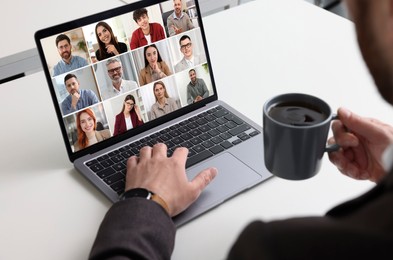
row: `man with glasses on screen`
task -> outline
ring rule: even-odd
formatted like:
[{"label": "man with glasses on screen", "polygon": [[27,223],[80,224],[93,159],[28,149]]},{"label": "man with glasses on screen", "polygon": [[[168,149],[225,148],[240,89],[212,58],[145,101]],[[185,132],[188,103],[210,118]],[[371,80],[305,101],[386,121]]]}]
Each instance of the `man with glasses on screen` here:
[{"label": "man with glasses on screen", "polygon": [[186,69],[191,68],[202,63],[206,63],[206,57],[203,55],[194,54],[193,51],[193,45],[191,39],[188,35],[184,35],[179,39],[180,50],[183,54],[183,58],[175,65],[175,72],[179,72]]},{"label": "man with glasses on screen", "polygon": [[111,58],[106,61],[106,65],[108,76],[111,80],[111,85],[107,86],[106,91],[103,91],[102,95],[104,100],[118,95],[121,94],[129,92],[138,88],[138,86],[136,82],[131,80],[127,80],[123,79],[123,68],[122,64],[120,60],[116,58]]}]

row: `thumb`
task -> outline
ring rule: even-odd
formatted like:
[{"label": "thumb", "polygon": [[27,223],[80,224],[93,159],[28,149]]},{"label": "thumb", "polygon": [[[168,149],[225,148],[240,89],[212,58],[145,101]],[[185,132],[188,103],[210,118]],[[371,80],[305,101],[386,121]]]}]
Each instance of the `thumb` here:
[{"label": "thumb", "polygon": [[345,127],[347,127],[350,131],[354,132],[363,136],[367,136],[379,130],[379,127],[368,119],[369,118],[362,117],[356,114],[345,108],[339,108],[338,111],[338,117],[339,119]]},{"label": "thumb", "polygon": [[194,191],[195,196],[196,194],[196,196],[195,200],[207,186],[216,176],[218,172],[218,170],[217,169],[212,167],[204,170],[197,175],[191,182],[191,185]]}]

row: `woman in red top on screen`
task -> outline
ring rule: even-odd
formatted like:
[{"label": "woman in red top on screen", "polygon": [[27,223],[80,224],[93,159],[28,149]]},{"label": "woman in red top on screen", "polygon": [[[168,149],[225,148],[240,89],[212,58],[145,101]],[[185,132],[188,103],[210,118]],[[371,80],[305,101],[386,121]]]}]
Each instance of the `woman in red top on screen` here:
[{"label": "woman in red top on screen", "polygon": [[120,54],[128,51],[127,46],[126,44],[122,42],[118,42],[116,38],[113,33],[112,28],[105,22],[101,21],[96,25],[95,30],[97,41],[99,45],[99,49],[96,52],[96,56],[97,60],[102,60],[111,57],[116,56]]},{"label": "woman in red top on screen", "polygon": [[131,38],[130,45],[131,50],[147,45],[160,40],[165,39],[165,35],[163,27],[158,23],[149,23],[149,18],[147,13],[147,9],[143,8],[135,10],[133,14],[133,18],[140,28],[136,29],[133,33]]},{"label": "woman in red top on screen", "polygon": [[128,130],[141,125],[143,124],[139,107],[136,105],[134,96],[128,94],[125,98],[123,105],[122,111],[117,115],[116,116],[114,130],[114,136],[122,133],[127,131]]}]

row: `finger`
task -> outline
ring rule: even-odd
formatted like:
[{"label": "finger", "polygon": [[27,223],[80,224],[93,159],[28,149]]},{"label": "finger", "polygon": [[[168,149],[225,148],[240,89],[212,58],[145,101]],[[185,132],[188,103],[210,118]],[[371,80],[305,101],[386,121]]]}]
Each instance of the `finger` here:
[{"label": "finger", "polygon": [[152,157],[152,148],[148,146],[145,146],[140,149],[139,154],[140,160],[149,159]]},{"label": "finger", "polygon": [[349,129],[363,136],[368,136],[373,133],[378,132],[379,132],[379,126],[375,124],[371,123],[370,119],[362,117],[356,114],[345,108],[339,108],[338,112],[338,116],[341,122]]},{"label": "finger", "polygon": [[152,155],[152,157],[156,157],[165,158],[167,157],[167,146],[163,143],[158,143],[153,146]]},{"label": "finger", "polygon": [[353,133],[349,132],[347,128],[345,127],[341,121],[334,121],[332,124],[332,131],[334,136],[335,142],[339,145],[343,147],[347,147],[351,146],[353,147],[358,145],[359,144],[359,140],[358,139]]},{"label": "finger", "polygon": [[193,199],[197,199],[201,193],[207,186],[216,176],[218,172],[216,168],[208,168],[199,173],[190,183],[194,191],[195,198]]},{"label": "finger", "polygon": [[187,158],[188,154],[188,149],[184,147],[179,147],[177,148],[176,148],[172,155],[172,157],[173,159],[178,161],[181,165],[185,165],[186,163]]},{"label": "finger", "polygon": [[129,157],[127,161],[127,169],[130,168],[136,167],[138,162],[138,157],[134,155],[130,157]]}]

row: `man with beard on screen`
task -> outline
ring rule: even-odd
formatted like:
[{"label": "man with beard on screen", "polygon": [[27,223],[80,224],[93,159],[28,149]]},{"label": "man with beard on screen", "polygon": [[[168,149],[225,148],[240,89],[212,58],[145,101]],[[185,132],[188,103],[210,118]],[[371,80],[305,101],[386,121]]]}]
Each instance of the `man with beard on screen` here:
[{"label": "man with beard on screen", "polygon": [[54,76],[56,76],[88,65],[87,61],[83,58],[78,56],[73,56],[71,53],[71,48],[72,48],[70,39],[67,35],[63,34],[60,34],[56,39],[56,45],[58,52],[61,57],[61,59],[54,67],[53,77]]}]

